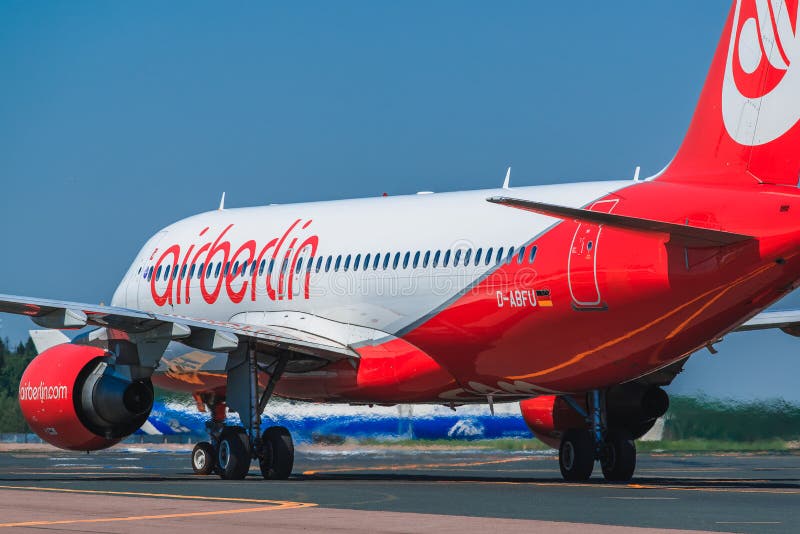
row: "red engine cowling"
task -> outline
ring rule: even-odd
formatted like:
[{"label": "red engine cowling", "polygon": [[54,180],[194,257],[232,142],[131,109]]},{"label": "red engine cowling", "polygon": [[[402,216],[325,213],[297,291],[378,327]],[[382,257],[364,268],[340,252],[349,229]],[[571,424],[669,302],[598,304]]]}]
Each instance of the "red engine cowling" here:
[{"label": "red engine cowling", "polygon": [[[645,386],[634,384],[625,384],[609,389],[606,394],[606,414],[608,427],[622,429],[629,433],[632,438],[637,439],[646,433],[654,424],[657,419],[665,414],[669,406],[669,398],[665,391],[657,386]],[[520,407],[523,418],[536,437],[549,445],[558,449],[561,437],[566,430],[573,428],[589,428],[583,417],[560,396],[546,395],[520,402]],[[576,395],[571,398],[583,411],[587,411],[586,397],[582,395]]]},{"label": "red engine cowling", "polygon": [[526,400],[520,402],[520,407],[523,418],[530,429],[538,439],[555,448],[559,448],[562,433],[569,428],[580,428],[586,425],[580,415],[568,405],[564,399],[558,396],[546,395]]},{"label": "red engine cowling", "polygon": [[153,404],[153,389],[149,380],[129,381],[106,372],[110,354],[100,348],[82,345],[62,344],[44,351],[30,363],[23,374],[19,388],[19,401],[22,412],[31,429],[46,442],[63,449],[87,451],[110,447],[139,428],[147,419]]}]

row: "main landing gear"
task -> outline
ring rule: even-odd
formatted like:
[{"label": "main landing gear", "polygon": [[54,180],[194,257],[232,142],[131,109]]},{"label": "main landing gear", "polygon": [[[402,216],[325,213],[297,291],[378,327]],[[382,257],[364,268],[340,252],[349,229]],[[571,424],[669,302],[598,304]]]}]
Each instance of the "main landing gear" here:
[{"label": "main landing gear", "polygon": [[607,427],[607,420],[604,394],[600,391],[593,391],[588,397],[589,414],[585,414],[590,424],[590,429],[570,429],[564,433],[559,450],[559,465],[563,478],[567,481],[581,482],[590,479],[596,461],[600,461],[604,477],[608,482],[627,482],[632,478],[636,464],[636,451],[635,444],[629,433],[625,430]]},{"label": "main landing gear", "polygon": [[[228,370],[227,399],[211,395],[202,396],[198,401],[211,409],[211,420],[207,425],[210,438],[209,442],[200,442],[194,447],[191,458],[193,471],[199,475],[218,474],[222,479],[241,480],[247,476],[252,460],[257,459],[263,479],[287,479],[291,474],[294,461],[294,444],[289,431],[283,426],[268,427],[260,435],[261,415],[274,390],[275,384],[282,374],[288,359],[288,354],[274,361],[270,373],[270,380],[259,398],[258,393],[258,368],[255,352],[251,346],[244,350],[238,349],[229,356]],[[239,413],[244,426],[230,426],[225,424],[227,404]]]}]

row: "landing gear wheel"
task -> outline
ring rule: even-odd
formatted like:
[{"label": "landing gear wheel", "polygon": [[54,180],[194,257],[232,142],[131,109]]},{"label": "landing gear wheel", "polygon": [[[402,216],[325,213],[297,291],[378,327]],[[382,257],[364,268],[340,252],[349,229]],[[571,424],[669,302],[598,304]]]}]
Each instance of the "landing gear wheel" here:
[{"label": "landing gear wheel", "polygon": [[249,470],[251,459],[249,441],[247,435],[242,427],[225,427],[220,435],[217,459],[218,468],[221,479],[238,480],[244,479]]},{"label": "landing gear wheel", "polygon": [[259,461],[261,472],[265,479],[277,479],[281,480],[286,479],[290,476],[292,471],[294,458],[294,450],[293,441],[290,433],[285,427],[279,426],[274,426],[266,429],[262,435],[263,454]]},{"label": "landing gear wheel", "polygon": [[627,482],[632,478],[636,465],[636,449],[634,441],[630,438],[630,434],[627,431],[611,429],[608,433],[604,446],[603,457],[601,460],[602,471],[606,480],[610,482]]},{"label": "landing gear wheel", "polygon": [[562,476],[567,481],[580,482],[588,480],[591,476],[594,466],[594,445],[592,435],[588,430],[574,429],[570,429],[564,435],[559,450],[559,464]]},{"label": "landing gear wheel", "polygon": [[194,446],[192,453],[192,467],[195,474],[202,475],[209,475],[214,471],[216,454],[212,445],[207,442],[199,442]]}]

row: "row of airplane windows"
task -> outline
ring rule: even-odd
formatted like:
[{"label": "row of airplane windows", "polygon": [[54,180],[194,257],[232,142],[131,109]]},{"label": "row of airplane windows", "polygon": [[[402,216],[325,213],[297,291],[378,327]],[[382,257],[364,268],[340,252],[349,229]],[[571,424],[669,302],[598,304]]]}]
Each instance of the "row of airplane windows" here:
[{"label": "row of airplane windows", "polygon": [[[363,256],[363,263],[361,254],[317,257],[314,272],[329,272],[366,270],[380,270],[397,269],[438,267],[441,263],[443,268],[472,265],[478,266],[482,263],[487,266],[493,263],[533,263],[537,252],[537,246],[512,248],[499,247],[495,252],[493,246],[487,249],[484,256],[483,249],[463,249],[440,251],[415,252],[395,253],[392,260],[392,253],[377,253],[373,256],[369,253]],[[237,261],[231,266],[230,262],[226,262],[223,269],[222,262],[211,263],[206,266],[201,262],[198,269],[196,264],[179,266],[159,266],[155,271],[155,281],[182,278],[192,278],[196,275],[199,280],[205,272],[205,278],[231,275],[244,277],[248,270],[252,276],[256,267],[256,261],[245,261],[241,263]],[[154,265],[146,268],[140,267],[137,273],[149,282],[154,277]],[[311,272],[316,258],[310,256],[305,264],[307,272]],[[263,259],[258,267],[258,276],[263,275],[268,263]],[[295,273],[299,274],[303,270],[304,260],[300,259],[295,266]],[[275,260],[271,259],[267,271],[267,276],[273,275]],[[282,261],[281,272],[286,274],[288,267],[288,257]]]}]

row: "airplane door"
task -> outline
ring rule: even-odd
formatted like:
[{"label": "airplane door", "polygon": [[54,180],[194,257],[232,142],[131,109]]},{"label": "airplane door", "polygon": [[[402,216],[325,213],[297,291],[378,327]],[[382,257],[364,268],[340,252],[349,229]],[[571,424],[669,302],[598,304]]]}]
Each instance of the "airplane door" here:
[{"label": "airplane door", "polygon": [[[137,275],[133,283],[128,285],[128,296],[130,305],[136,309],[140,309],[143,304],[153,301],[150,292],[150,281],[145,279],[143,275]],[[155,235],[144,247],[141,256],[143,271],[154,265],[158,258],[160,251],[159,246],[168,232],[162,231]],[[130,301],[131,297],[133,297],[134,301]]]},{"label": "airplane door", "polygon": [[[602,225],[580,222],[576,229],[571,244],[568,259],[568,283],[574,309],[605,309],[597,280],[597,257],[602,230]],[[619,201],[614,199],[595,202],[587,209],[600,212],[610,213]]]},{"label": "airplane door", "polygon": [[138,309],[138,297],[139,285],[143,283],[143,278],[146,273],[144,271],[147,264],[146,262],[147,256],[140,254],[137,264],[131,272],[129,277],[125,282],[126,300],[126,306],[134,309]]}]

